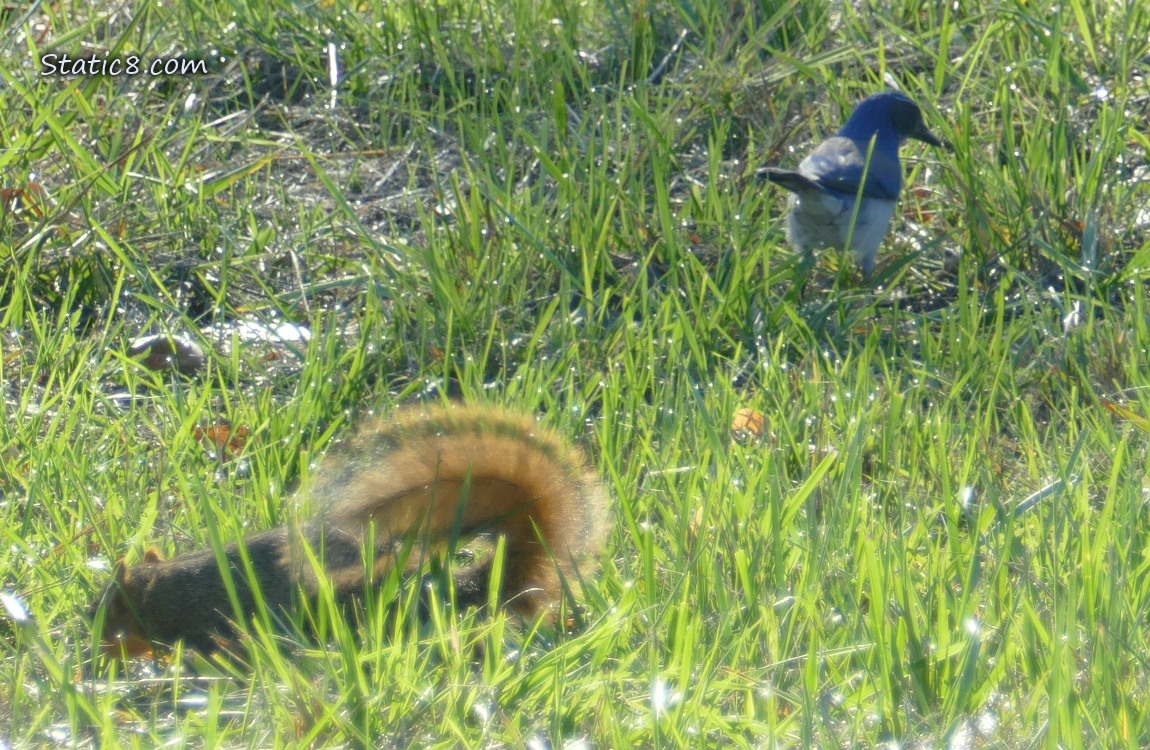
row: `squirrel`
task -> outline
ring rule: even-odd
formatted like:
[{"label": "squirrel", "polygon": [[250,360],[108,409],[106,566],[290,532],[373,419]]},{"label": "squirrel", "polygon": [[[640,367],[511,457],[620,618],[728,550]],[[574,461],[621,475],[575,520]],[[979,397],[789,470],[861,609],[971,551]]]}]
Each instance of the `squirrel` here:
[{"label": "squirrel", "polygon": [[[575,580],[576,564],[597,556],[607,531],[607,496],[602,483],[579,450],[531,417],[493,407],[458,406],[403,410],[390,419],[363,427],[348,446],[322,462],[307,496],[321,511],[295,528],[281,527],[254,534],[222,550],[243,615],[254,613],[259,598],[275,612],[288,611],[304,597],[315,597],[325,575],[343,604],[366,592],[365,545],[374,540],[374,581],[388,572],[405,544],[445,543],[454,538],[492,532],[505,538],[501,601],[526,615],[534,615],[561,599],[563,582]],[[203,654],[219,650],[236,637],[235,610],[216,552],[211,549],[188,553],[166,560],[153,548],[134,567],[117,562],[112,581],[92,607],[91,615],[104,608],[102,645],[106,653],[137,657],[151,653],[153,645],[172,646],[177,640]],[[469,605],[487,602],[492,562],[455,574],[457,597]],[[418,546],[408,547],[411,573],[423,557]],[[248,577],[259,587],[256,597]]]}]

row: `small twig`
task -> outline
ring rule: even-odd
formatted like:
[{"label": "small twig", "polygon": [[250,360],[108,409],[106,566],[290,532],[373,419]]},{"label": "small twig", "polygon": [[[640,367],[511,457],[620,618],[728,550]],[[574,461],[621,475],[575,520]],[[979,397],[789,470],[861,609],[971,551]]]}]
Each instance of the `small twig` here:
[{"label": "small twig", "polygon": [[689,33],[687,29],[682,29],[676,41],[649,76],[647,80],[648,85],[657,84],[662,78],[672,58],[678,54],[686,37]]}]

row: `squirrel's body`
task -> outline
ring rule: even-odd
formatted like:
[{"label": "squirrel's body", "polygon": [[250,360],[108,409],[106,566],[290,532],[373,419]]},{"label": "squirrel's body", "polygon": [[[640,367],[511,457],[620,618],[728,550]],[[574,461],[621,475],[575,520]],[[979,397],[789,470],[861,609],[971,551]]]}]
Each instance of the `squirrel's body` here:
[{"label": "squirrel's body", "polygon": [[[595,557],[606,531],[606,495],[596,475],[588,467],[581,453],[530,417],[482,406],[410,410],[361,430],[357,438],[322,465],[308,495],[319,514],[293,531],[285,527],[258,533],[223,549],[242,614],[255,612],[257,599],[245,571],[245,553],[262,601],[274,610],[290,610],[301,596],[315,596],[318,580],[310,555],[315,555],[338,597],[347,599],[365,592],[365,543],[375,541],[373,581],[388,571],[405,544],[414,543],[408,560],[422,563],[421,545],[482,533],[494,533],[506,539],[501,594],[505,603],[531,614],[561,599],[561,578],[575,581],[576,563]],[[219,639],[234,637],[235,610],[214,550],[191,552],[166,561],[150,549],[141,563],[130,568],[118,565],[114,581],[100,603],[105,603],[104,638],[107,648],[132,654],[146,653],[153,643],[171,644],[180,639],[200,651],[214,650]],[[490,563],[465,572],[457,581],[457,589],[469,604],[485,602]]]}]

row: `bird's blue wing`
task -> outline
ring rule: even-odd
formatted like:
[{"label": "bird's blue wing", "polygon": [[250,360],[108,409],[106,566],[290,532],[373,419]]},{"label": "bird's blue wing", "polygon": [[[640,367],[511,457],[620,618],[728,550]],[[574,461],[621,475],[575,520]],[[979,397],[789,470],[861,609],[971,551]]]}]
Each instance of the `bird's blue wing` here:
[{"label": "bird's blue wing", "polygon": [[825,188],[853,195],[858,193],[860,183],[865,179],[862,196],[892,200],[900,194],[902,177],[897,155],[897,143],[893,155],[887,153],[878,142],[871,151],[869,167],[867,163],[867,152],[869,144],[860,144],[856,141],[842,136],[834,136],[822,143],[800,163],[798,172]]}]

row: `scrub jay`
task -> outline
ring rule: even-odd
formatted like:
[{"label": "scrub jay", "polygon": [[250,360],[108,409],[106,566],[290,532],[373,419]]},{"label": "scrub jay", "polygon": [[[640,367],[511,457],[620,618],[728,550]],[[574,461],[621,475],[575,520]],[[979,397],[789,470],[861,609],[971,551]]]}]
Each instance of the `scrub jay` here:
[{"label": "scrub jay", "polygon": [[795,249],[804,255],[820,247],[853,248],[866,278],[872,275],[878,248],[889,228],[902,186],[902,177],[898,154],[901,143],[910,137],[937,146],[944,145],[924,124],[919,107],[902,92],[891,91],[872,95],[860,102],[844,126],[833,136],[824,141],[800,163],[797,171],[767,168],[766,178],[791,192],[786,236]]}]

